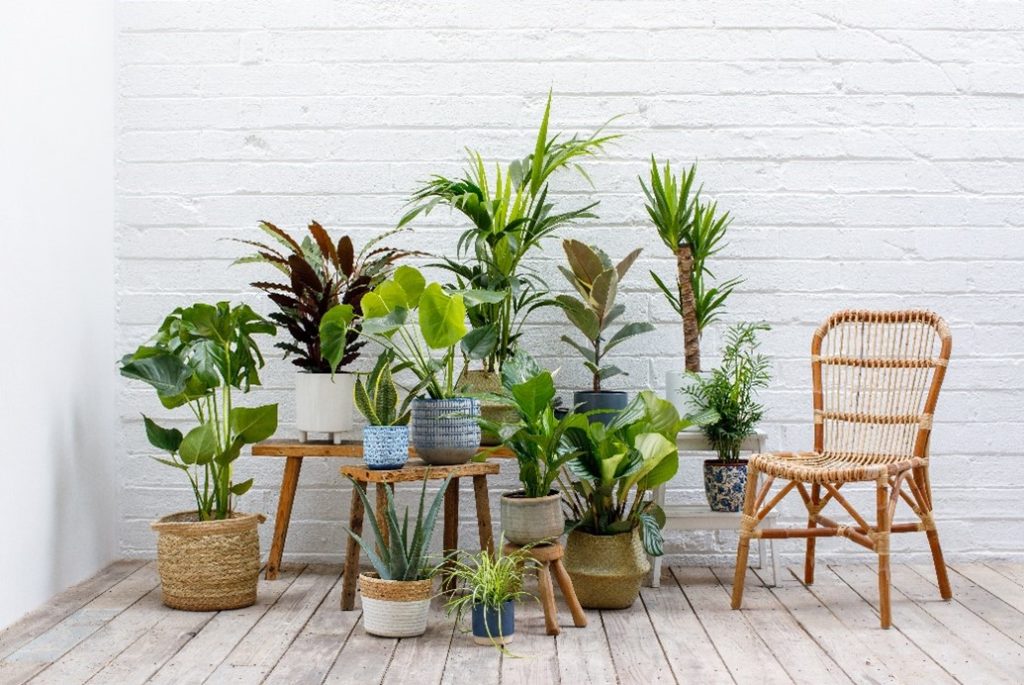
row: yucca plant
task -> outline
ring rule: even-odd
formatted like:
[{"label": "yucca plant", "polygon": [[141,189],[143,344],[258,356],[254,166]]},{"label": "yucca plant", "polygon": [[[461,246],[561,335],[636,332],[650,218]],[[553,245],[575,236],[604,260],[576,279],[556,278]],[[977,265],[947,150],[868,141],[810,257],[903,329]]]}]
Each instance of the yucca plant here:
[{"label": "yucca plant", "polygon": [[733,278],[714,286],[714,276],[707,264],[707,259],[720,251],[731,218],[728,212],[719,214],[717,202],[702,202],[700,198],[701,188],[693,189],[697,170],[696,163],[675,177],[668,161],[661,170],[652,155],[650,174],[650,188],[640,177],[640,183],[648,202],[645,207],[663,242],[676,256],[676,289],[671,288],[652,270],[650,274],[682,321],[684,338],[686,371],[700,372],[700,341],[703,330],[721,314],[727,299],[743,279]]},{"label": "yucca plant", "polygon": [[415,396],[409,393],[399,405],[398,389],[393,379],[391,367],[394,361],[394,355],[390,350],[386,350],[378,358],[377,362],[364,383],[362,377],[358,377],[355,382],[355,405],[371,426],[403,426],[408,424],[411,416],[410,405]]},{"label": "yucca plant", "polygon": [[456,259],[446,259],[439,265],[454,275],[458,289],[488,290],[503,295],[495,302],[481,302],[470,307],[468,314],[473,330],[462,344],[469,357],[483,360],[485,370],[497,371],[503,361],[513,354],[527,318],[536,309],[551,304],[546,285],[522,260],[541,245],[542,240],[569,223],[597,216],[591,213],[597,202],[563,212],[556,212],[548,197],[549,179],[559,170],[572,169],[590,181],[579,161],[598,155],[617,135],[605,134],[602,127],[590,135],[564,138],[559,134],[548,135],[552,96],[550,91],[532,153],[505,166],[497,165],[493,176],[488,175],[482,155],[470,149],[468,166],[458,180],[437,175],[415,192],[410,201],[412,208],[401,218],[400,227],[441,204],[460,212],[473,224],[458,238]]},{"label": "yucca plant", "polygon": [[624,305],[615,303],[619,283],[641,252],[640,248],[633,251],[617,264],[613,264],[608,255],[599,248],[574,240],[563,240],[563,246],[570,268],[558,267],[580,295],[579,299],[569,295],[558,295],[555,300],[570,321],[586,339],[586,345],[581,344],[564,334],[560,339],[580,353],[586,367],[592,373],[592,390],[600,393],[602,381],[626,373],[616,366],[603,364],[604,356],[621,343],[637,335],[655,330],[649,322],[633,322],[625,324],[609,337],[606,330],[626,310]]},{"label": "yucca plant", "polygon": [[[265,293],[278,309],[267,317],[289,332],[293,340],[275,343],[296,366],[307,372],[333,373],[357,360],[365,341],[360,339],[361,298],[390,275],[398,259],[415,253],[377,245],[390,234],[381,235],[367,243],[357,255],[351,237],[345,235],[334,241],[320,224],[314,221],[308,225],[309,235],[298,240],[273,224],[262,220],[258,226],[271,240],[267,242],[238,239],[233,240],[256,248],[256,252],[236,260],[235,264],[262,263],[271,265],[284,275],[285,282],[257,281],[250,285]],[[350,306],[351,315],[341,344],[335,347],[343,352],[337,360],[329,360],[322,348],[321,324],[328,312],[338,304]]]},{"label": "yucca plant", "polygon": [[[348,528],[344,529],[359,545],[382,580],[403,581],[423,580],[432,577],[438,566],[429,564],[428,549],[443,498],[452,476],[445,478],[428,509],[425,508],[428,475],[423,482],[416,517],[410,530],[409,508],[406,507],[400,522],[392,488],[385,488],[387,503],[384,512],[384,519],[388,534],[386,539],[374,516],[368,517],[374,540],[369,542]],[[356,494],[362,502],[365,511],[374,511],[363,486],[352,480]]]}]

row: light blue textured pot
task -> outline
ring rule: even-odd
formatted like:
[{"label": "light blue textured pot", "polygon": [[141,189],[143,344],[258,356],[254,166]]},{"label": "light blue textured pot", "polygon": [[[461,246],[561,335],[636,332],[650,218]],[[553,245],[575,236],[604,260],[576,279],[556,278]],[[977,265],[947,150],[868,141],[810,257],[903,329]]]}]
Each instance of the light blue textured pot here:
[{"label": "light blue textured pot", "polygon": [[707,500],[712,510],[718,512],[736,512],[741,510],[743,502],[747,477],[747,460],[732,461],[706,460],[704,464],[704,481]]},{"label": "light blue textured pot", "polygon": [[479,451],[481,435],[477,420],[480,414],[479,401],[469,398],[454,398],[445,400],[417,399],[412,402],[411,441],[416,453],[424,462],[434,465],[452,465],[466,463]]},{"label": "light blue textured pot", "polygon": [[368,468],[376,470],[401,468],[408,461],[409,435],[409,426],[366,426],[363,430],[363,449],[364,461]]}]

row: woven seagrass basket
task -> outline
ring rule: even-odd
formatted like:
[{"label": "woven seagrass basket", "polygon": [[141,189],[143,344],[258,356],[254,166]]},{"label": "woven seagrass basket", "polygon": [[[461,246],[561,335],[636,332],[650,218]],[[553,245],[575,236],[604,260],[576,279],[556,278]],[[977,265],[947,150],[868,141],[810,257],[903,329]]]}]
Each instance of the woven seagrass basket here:
[{"label": "woven seagrass basket", "polygon": [[362,573],[359,577],[359,585],[362,601],[364,629],[370,634],[385,637],[411,637],[421,635],[426,631],[430,601],[433,594],[433,579],[410,581],[381,580],[376,573]]},{"label": "woven seagrass basket", "polygon": [[265,520],[264,515],[235,513],[227,520],[199,521],[195,511],[168,515],[150,525],[158,534],[158,566],[164,604],[175,609],[194,611],[209,611],[241,608],[255,604],[260,563],[260,552],[257,526]]}]

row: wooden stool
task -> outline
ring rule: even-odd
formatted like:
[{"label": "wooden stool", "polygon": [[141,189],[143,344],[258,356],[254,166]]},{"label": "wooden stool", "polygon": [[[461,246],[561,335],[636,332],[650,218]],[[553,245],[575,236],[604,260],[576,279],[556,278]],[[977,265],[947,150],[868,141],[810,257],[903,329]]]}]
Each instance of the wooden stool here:
[{"label": "wooden stool", "polygon": [[[499,464],[492,462],[474,462],[451,466],[429,466],[418,460],[410,460],[402,469],[373,470],[361,465],[341,467],[341,474],[350,478],[367,490],[369,483],[374,483],[376,492],[376,519],[383,536],[387,536],[384,515],[387,504],[386,488],[394,489],[394,483],[422,481],[426,476],[431,480],[443,480],[449,476],[453,476],[444,495],[443,547],[445,555],[458,550],[459,498],[460,477],[472,477],[473,481],[481,549],[494,554],[494,544],[486,476],[500,473]],[[359,565],[360,547],[351,536],[347,535],[341,607],[344,611],[353,610]],[[353,490],[348,528],[361,537],[364,512],[362,502]],[[451,586],[450,573],[445,572],[442,587],[447,591]]]},{"label": "wooden stool", "polygon": [[[578,600],[571,580],[562,562],[564,550],[560,542],[551,544],[533,547],[526,550],[527,554],[540,564],[538,571],[538,582],[541,602],[544,610],[547,635],[558,635],[560,631],[551,577],[552,572],[569,607],[576,627],[586,627],[587,623],[586,617]],[[505,554],[515,553],[523,547],[507,542],[503,548]]]}]

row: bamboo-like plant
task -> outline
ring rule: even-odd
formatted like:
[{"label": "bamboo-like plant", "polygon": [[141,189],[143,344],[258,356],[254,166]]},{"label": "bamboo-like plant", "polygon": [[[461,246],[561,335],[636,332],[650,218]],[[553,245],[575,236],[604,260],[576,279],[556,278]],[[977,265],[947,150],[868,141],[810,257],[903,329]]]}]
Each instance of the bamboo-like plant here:
[{"label": "bamboo-like plant", "polygon": [[474,329],[463,346],[473,349],[487,371],[496,371],[514,352],[523,327],[530,313],[550,303],[544,283],[524,261],[525,257],[538,248],[543,240],[560,228],[575,221],[596,217],[591,211],[598,203],[557,213],[548,197],[549,179],[560,170],[573,169],[590,181],[579,161],[599,154],[608,143],[620,136],[603,134],[603,127],[588,136],[575,135],[566,139],[548,132],[552,96],[550,92],[532,153],[503,167],[497,164],[493,177],[488,175],[482,155],[469,149],[469,164],[459,179],[436,176],[415,192],[410,201],[412,207],[399,221],[399,227],[442,204],[465,215],[473,225],[460,235],[457,245],[457,259],[446,259],[439,265],[454,275],[458,289],[486,290],[501,294],[500,299],[472,304],[467,314]]},{"label": "bamboo-like plant", "polygon": [[[438,566],[429,564],[428,549],[445,492],[451,480],[449,475],[442,483],[429,508],[425,510],[426,490],[429,477],[425,477],[421,489],[416,517],[410,530],[409,510],[407,506],[400,522],[392,488],[386,488],[386,506],[382,515],[388,532],[385,538],[375,516],[368,517],[374,541],[368,541],[348,528],[344,529],[359,545],[382,580],[405,581],[421,580],[432,577]],[[355,492],[362,502],[365,511],[373,511],[365,489],[351,478]]]},{"label": "bamboo-like plant", "polygon": [[685,352],[685,369],[692,372],[700,372],[700,341],[703,330],[721,314],[727,299],[742,279],[734,278],[713,286],[714,276],[707,264],[707,259],[720,251],[725,234],[731,222],[729,212],[719,214],[717,202],[702,202],[700,198],[701,188],[693,189],[697,170],[696,163],[675,177],[668,161],[660,171],[652,155],[650,174],[650,188],[640,177],[640,183],[648,202],[645,207],[663,242],[676,256],[676,287],[674,291],[654,272],[649,273],[682,321]]},{"label": "bamboo-like plant", "polygon": [[606,330],[626,310],[624,305],[615,303],[619,284],[640,253],[640,249],[634,250],[616,265],[601,249],[572,239],[565,239],[563,246],[570,268],[558,266],[562,273],[579,294],[580,298],[561,294],[554,299],[569,320],[585,338],[586,346],[563,334],[561,340],[579,352],[592,376],[592,390],[600,393],[603,380],[626,373],[617,366],[603,364],[604,356],[621,343],[637,335],[655,330],[649,322],[631,322],[625,324],[608,338]]}]

